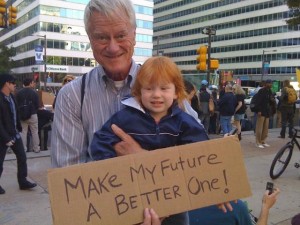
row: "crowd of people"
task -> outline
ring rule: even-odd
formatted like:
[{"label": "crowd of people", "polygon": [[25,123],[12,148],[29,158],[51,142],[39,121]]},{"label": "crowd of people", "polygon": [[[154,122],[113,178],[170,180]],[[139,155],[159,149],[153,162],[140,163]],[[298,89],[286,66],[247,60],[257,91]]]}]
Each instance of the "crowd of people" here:
[{"label": "crowd of people", "polygon": [[[237,135],[241,141],[241,121],[244,117],[246,108],[245,103],[245,93],[239,84],[226,83],[221,91],[214,86],[210,91],[208,81],[202,80],[199,92],[194,85],[184,80],[178,67],[170,58],[162,56],[151,57],[142,65],[137,64],[132,58],[135,44],[136,20],[134,9],[130,0],[91,0],[85,8],[84,17],[85,28],[91,44],[95,59],[100,64],[86,74],[83,81],[82,77],[76,79],[66,76],[65,83],[71,82],[60,90],[55,100],[51,142],[51,157],[52,167],[62,167],[131,154],[149,151],[155,149],[208,140],[208,133],[221,129],[225,137],[229,134],[233,124],[237,129]],[[21,190],[35,187],[37,185],[26,180],[27,172],[26,158],[25,154],[28,126],[31,132],[34,152],[39,152],[41,147],[45,148],[48,146],[39,146],[39,132],[40,128],[38,117],[42,104],[38,101],[38,96],[34,91],[34,82],[29,80],[24,81],[24,89],[18,93],[25,92],[17,97],[15,102],[13,95],[16,80],[10,75],[0,75],[2,92],[0,102],[1,116],[10,115],[6,121],[1,118],[0,135],[1,139],[0,144],[0,176],[1,176],[6,149],[10,146],[16,155],[18,163],[18,179]],[[219,224],[227,219],[227,224],[251,224],[250,218],[243,202],[236,203],[225,203],[220,206],[222,210],[212,206],[199,209],[203,217],[195,218],[190,214],[192,219],[201,221],[201,224]],[[257,147],[262,148],[270,146],[266,143],[272,102],[274,98],[270,90],[271,81],[267,80],[264,85],[257,93],[260,102],[256,113],[257,119],[255,132]],[[165,225],[169,224],[184,225],[189,225],[189,213],[185,212],[169,216],[163,219],[156,214],[155,209],[145,209],[143,225]],[[266,192],[263,197],[261,213],[258,221],[258,225],[267,225],[269,210],[274,204],[279,193],[279,189],[275,188],[272,194]],[[21,121],[18,114],[17,105],[23,105],[25,95],[34,107],[30,118]],[[291,111],[287,110],[283,117],[281,137],[283,138],[289,115]],[[239,214],[223,214],[226,210],[243,212],[243,220]],[[282,97],[282,109],[287,98]],[[5,194],[4,190],[0,185],[0,194]],[[152,139],[155,133],[157,138]],[[130,122],[134,120],[134,126]]]}]

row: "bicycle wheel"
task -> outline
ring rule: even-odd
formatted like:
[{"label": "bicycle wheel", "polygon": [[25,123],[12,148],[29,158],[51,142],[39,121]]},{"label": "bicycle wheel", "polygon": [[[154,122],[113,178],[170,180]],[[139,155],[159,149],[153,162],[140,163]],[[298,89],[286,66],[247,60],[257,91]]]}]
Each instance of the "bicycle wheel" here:
[{"label": "bicycle wheel", "polygon": [[272,162],[270,169],[270,177],[273,179],[277,179],[285,170],[289,163],[292,156],[293,148],[294,147],[291,143],[287,143],[286,145],[282,147],[276,155]]}]

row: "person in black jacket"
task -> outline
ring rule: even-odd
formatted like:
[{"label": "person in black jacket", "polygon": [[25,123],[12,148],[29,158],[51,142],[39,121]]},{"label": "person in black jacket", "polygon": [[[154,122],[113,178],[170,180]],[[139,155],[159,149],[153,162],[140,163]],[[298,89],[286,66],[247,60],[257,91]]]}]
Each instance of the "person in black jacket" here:
[{"label": "person in black jacket", "polygon": [[27,147],[27,138],[28,128],[30,128],[32,140],[32,150],[37,153],[40,152],[39,142],[38,129],[38,122],[37,111],[39,107],[39,98],[37,93],[34,89],[36,84],[34,80],[27,78],[23,80],[23,84],[24,88],[17,92],[16,97],[17,102],[19,106],[26,104],[31,104],[31,115],[28,119],[22,120],[21,121],[22,130],[21,137],[26,151],[30,151]]},{"label": "person in black jacket", "polygon": [[232,128],[231,119],[235,112],[235,108],[237,104],[237,100],[234,94],[233,93],[232,85],[231,84],[227,84],[225,87],[225,93],[220,98],[218,103],[220,115],[220,121],[221,127],[223,131],[223,134],[226,135],[230,132]]},{"label": "person in black jacket", "polygon": [[[22,129],[20,122],[19,115],[16,102],[14,97],[12,94],[15,90],[15,78],[9,74],[0,74],[0,89],[1,87],[0,96],[0,159],[0,178],[3,171],[3,165],[8,146],[11,148],[16,156],[17,162],[17,176],[20,189],[24,190],[32,188],[36,186],[36,184],[30,182],[26,179],[27,175],[27,162],[26,155],[20,134],[19,133]],[[5,190],[0,186],[0,194],[4,194]]]},{"label": "person in black jacket", "polygon": [[51,123],[53,120],[54,113],[52,111],[46,110],[42,102],[41,103],[40,107],[37,112],[38,120],[38,131],[40,142],[40,146],[41,150],[48,150],[48,145],[47,147],[48,139],[48,133],[51,129]]},{"label": "person in black jacket", "polygon": [[273,98],[271,89],[272,85],[272,80],[266,80],[265,85],[263,88],[259,89],[259,90],[256,95],[258,95],[257,98],[257,117],[255,133],[256,137],[256,143],[257,147],[262,149],[266,147],[270,147],[270,145],[266,143],[266,140],[268,136],[269,123],[269,119],[271,115],[271,107],[272,101],[276,100]]}]

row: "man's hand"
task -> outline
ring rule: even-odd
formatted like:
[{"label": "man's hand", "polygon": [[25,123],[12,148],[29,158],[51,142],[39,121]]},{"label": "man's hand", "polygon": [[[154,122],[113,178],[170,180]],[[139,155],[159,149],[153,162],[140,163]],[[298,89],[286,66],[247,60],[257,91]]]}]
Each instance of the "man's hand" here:
[{"label": "man's hand", "polygon": [[156,213],[153,209],[149,209],[147,207],[144,211],[144,219],[143,223],[139,224],[142,225],[161,225],[161,221]]},{"label": "man's hand", "polygon": [[113,131],[122,141],[114,145],[114,150],[116,151],[117,155],[117,156],[121,156],[131,154],[139,153],[147,150],[142,149],[140,145],[129,135],[126,133],[120,128],[116,125],[114,123],[111,127]]},{"label": "man's hand", "polygon": [[279,196],[280,190],[277,188],[275,188],[272,194],[269,194],[269,190],[266,190],[262,199],[262,206],[259,218],[258,217],[257,225],[266,225],[268,224],[268,220],[269,212],[270,208],[274,205],[277,199],[278,194]]},{"label": "man's hand", "polygon": [[268,189],[264,194],[262,201],[262,207],[264,207],[268,209],[270,209],[275,203],[277,199],[278,194],[279,196],[280,190],[278,188],[274,188],[272,195],[271,193],[270,195]]},{"label": "man's hand", "polygon": [[13,146],[15,142],[12,140],[6,143],[7,148],[8,147],[9,147]]},{"label": "man's hand", "polygon": [[[233,211],[233,207],[232,207],[230,202],[224,202],[226,203],[219,204],[217,205],[219,209],[220,209],[225,213],[228,211],[226,210]],[[235,200],[234,203],[237,203],[237,200]]]}]

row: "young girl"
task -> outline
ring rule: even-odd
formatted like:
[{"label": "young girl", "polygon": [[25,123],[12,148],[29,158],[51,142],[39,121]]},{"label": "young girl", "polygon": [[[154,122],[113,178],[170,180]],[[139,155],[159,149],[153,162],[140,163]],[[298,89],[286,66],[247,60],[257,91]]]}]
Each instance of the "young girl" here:
[{"label": "young girl", "polygon": [[[141,66],[132,89],[132,97],[121,102],[127,107],[112,116],[104,125],[101,129],[95,133],[90,147],[91,155],[94,160],[99,160],[116,157],[116,153],[113,146],[122,140],[115,135],[111,128],[111,124],[116,124],[135,139],[139,143],[143,149],[152,150],[201,141],[208,140],[208,137],[202,125],[197,122],[194,118],[180,109],[178,105],[183,105],[183,101],[186,97],[185,88],[182,76],[176,64],[170,59],[166,57],[152,57]],[[188,217],[186,212],[166,217],[162,224],[165,225],[169,224],[184,225],[188,225]]]},{"label": "young girl", "polygon": [[202,125],[197,122],[194,118],[180,109],[178,105],[183,105],[183,101],[186,97],[185,87],[181,73],[176,64],[170,59],[166,57],[152,57],[145,62],[138,73],[132,89],[132,97],[122,101],[126,107],[112,116],[104,125],[101,129],[95,133],[91,145],[91,152],[93,160],[100,160],[115,157],[116,155],[113,145],[121,141],[112,131],[111,125],[115,124],[121,128],[130,135],[140,144],[143,149],[151,150],[185,144],[209,139]]}]

